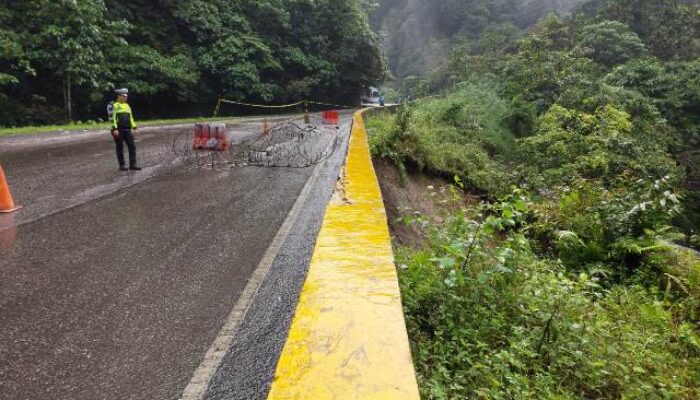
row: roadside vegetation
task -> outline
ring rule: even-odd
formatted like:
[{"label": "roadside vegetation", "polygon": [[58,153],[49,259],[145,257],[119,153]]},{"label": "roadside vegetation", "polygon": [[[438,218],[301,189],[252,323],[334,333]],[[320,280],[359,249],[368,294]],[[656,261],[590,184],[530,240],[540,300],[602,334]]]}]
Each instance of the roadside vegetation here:
[{"label": "roadside vegetation", "polygon": [[[86,122],[77,122],[60,125],[52,125],[30,126],[14,128],[0,128],[0,137],[5,136],[12,136],[62,131],[70,132],[73,131],[98,130],[110,130],[111,123],[103,122],[88,121]],[[203,117],[197,118],[154,119],[152,120],[139,121],[137,126],[142,127],[164,125],[183,124],[203,121],[214,122],[223,122],[233,120],[232,116],[228,118],[224,117],[219,118]]]},{"label": "roadside vegetation", "polygon": [[116,88],[129,87],[136,115],[142,119],[191,117],[210,114],[219,98],[259,103],[280,103],[307,98],[344,104],[357,102],[368,86],[380,83],[384,72],[377,36],[370,29],[367,17],[372,5],[362,0],[331,1],[225,0],[164,1],[70,0],[4,0],[0,6],[0,127],[59,124],[104,119],[106,106]]},{"label": "roadside vegetation", "polygon": [[[397,262],[407,322],[422,394],[425,399],[700,399],[700,271],[698,227],[698,135],[700,124],[700,56],[697,38],[700,24],[697,4],[672,0],[632,2],[612,0],[589,2],[570,19],[551,15],[515,37],[491,31],[489,41],[468,42],[456,47],[448,63],[413,89],[439,96],[410,103],[393,113],[375,113],[367,122],[373,156],[391,161],[402,171],[414,170],[448,179],[451,196],[438,218],[408,209],[399,221],[422,230],[422,243],[397,248]],[[480,205],[464,203],[465,193],[481,195]],[[633,8],[645,9],[642,17]]]}]

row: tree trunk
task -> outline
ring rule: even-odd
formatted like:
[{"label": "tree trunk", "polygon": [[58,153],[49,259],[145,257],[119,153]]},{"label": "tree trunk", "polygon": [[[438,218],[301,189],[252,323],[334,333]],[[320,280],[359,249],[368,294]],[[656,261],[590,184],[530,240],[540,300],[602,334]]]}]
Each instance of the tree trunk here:
[{"label": "tree trunk", "polygon": [[67,80],[67,109],[69,122],[72,122],[73,118],[72,111],[72,78],[70,73],[68,73]]},{"label": "tree trunk", "polygon": [[65,71],[63,78],[63,87],[64,107],[68,121],[68,122],[72,122],[72,81],[70,72]]},{"label": "tree trunk", "polygon": [[571,48],[575,47],[575,42],[577,27],[578,20],[576,14],[572,14],[569,24],[569,45]]}]

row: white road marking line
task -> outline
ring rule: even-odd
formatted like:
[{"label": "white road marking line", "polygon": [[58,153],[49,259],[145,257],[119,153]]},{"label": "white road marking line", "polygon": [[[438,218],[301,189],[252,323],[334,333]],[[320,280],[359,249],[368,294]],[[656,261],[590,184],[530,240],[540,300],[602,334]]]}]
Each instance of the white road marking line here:
[{"label": "white road marking line", "polygon": [[267,275],[282,246],[295,222],[319,174],[321,165],[326,163],[320,163],[315,168],[288,215],[247,284],[243,292],[226,320],[224,325],[189,382],[180,398],[182,400],[202,400],[206,394],[209,384],[228,351],[235,336],[235,332],[246,314],[263,281]]}]

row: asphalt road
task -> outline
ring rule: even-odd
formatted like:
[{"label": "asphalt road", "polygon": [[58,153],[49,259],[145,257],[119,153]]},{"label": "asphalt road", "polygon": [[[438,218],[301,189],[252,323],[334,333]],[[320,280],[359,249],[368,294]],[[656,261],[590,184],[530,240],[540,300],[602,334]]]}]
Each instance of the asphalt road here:
[{"label": "asphalt road", "polygon": [[[119,173],[108,133],[52,134],[0,139],[0,162],[5,169],[16,201],[26,207],[14,215],[0,215],[0,399],[178,399],[190,382],[235,305],[244,300],[246,312],[206,392],[206,398],[265,398],[305,274],[325,207],[343,160],[350,125],[347,117],[341,131],[342,145],[323,163],[305,168],[233,167],[223,166],[214,170],[184,167],[172,146],[190,137],[191,126],[146,128],[136,140],[143,172]],[[269,270],[250,300],[240,297],[295,203],[298,213]],[[239,124],[229,130],[234,141],[259,133],[260,122]],[[296,202],[303,190],[307,195],[304,201]]]}]

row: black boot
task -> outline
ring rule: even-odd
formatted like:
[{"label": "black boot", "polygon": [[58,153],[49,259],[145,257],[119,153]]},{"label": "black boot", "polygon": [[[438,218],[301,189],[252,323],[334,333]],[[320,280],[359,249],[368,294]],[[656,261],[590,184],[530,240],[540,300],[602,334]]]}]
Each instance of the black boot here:
[{"label": "black boot", "polygon": [[141,167],[133,166],[132,165],[129,169],[129,170],[136,171],[141,171],[142,169]]}]

